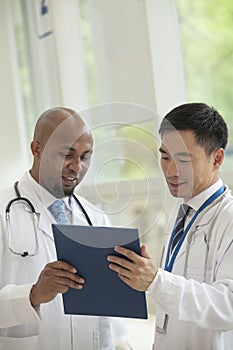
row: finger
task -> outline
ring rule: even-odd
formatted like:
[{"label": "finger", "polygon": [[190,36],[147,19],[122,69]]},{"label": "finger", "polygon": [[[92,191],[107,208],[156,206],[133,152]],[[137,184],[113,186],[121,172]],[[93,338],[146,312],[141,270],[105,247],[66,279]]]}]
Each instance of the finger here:
[{"label": "finger", "polygon": [[130,278],[130,277],[132,274],[129,270],[119,266],[115,264],[109,264],[109,268],[114,271],[121,275],[126,277],[129,278]]},{"label": "finger", "polygon": [[46,265],[48,269],[51,269],[52,273],[53,273],[58,276],[66,276],[66,277],[76,281],[76,282],[83,283],[85,282],[85,279],[77,274],[77,269],[71,265],[64,261],[55,261],[57,262],[50,263]]},{"label": "finger", "polygon": [[[59,286],[61,288],[66,288],[64,289],[68,288],[81,289],[83,288],[83,284],[81,283],[79,283],[73,280],[65,278],[59,278],[56,282],[57,286]],[[64,291],[59,291],[62,293],[64,293]]]},{"label": "finger", "polygon": [[116,252],[126,257],[130,260],[134,262],[136,262],[140,259],[140,255],[139,255],[133,251],[119,246],[115,246],[114,249]]},{"label": "finger", "polygon": [[75,273],[70,272],[65,270],[60,269],[54,269],[53,272],[54,276],[56,276],[58,278],[64,278],[68,279],[77,283],[81,283],[81,284],[85,283],[85,279],[84,278],[80,276]]},{"label": "finger", "polygon": [[142,244],[141,249],[141,256],[148,259],[151,259],[151,257],[148,252],[147,250],[147,246],[144,244]]},{"label": "finger", "polygon": [[64,270],[74,273],[78,272],[77,271],[77,269],[75,267],[64,261],[54,261],[56,262],[48,263],[46,266],[46,267],[56,269],[60,269]]},{"label": "finger", "polygon": [[118,273],[118,277],[129,286],[132,288],[133,288],[133,284],[132,280],[131,280],[126,276],[122,275]]},{"label": "finger", "polygon": [[[73,272],[68,271],[63,269],[62,267],[67,267],[66,262],[65,265],[61,262],[57,262],[55,263],[48,264],[41,274],[42,281],[48,281],[45,283],[61,284],[70,286],[74,287],[74,284],[83,284],[86,280],[82,277]],[[67,281],[72,281],[71,284],[66,282]],[[73,271],[75,270],[70,269]],[[77,271],[76,268],[75,271]],[[69,266],[68,269],[69,271]]]},{"label": "finger", "polygon": [[118,256],[111,255],[107,257],[107,259],[108,261],[123,267],[129,270],[133,269],[132,268],[132,262],[130,262],[130,261],[123,258],[118,257]]}]

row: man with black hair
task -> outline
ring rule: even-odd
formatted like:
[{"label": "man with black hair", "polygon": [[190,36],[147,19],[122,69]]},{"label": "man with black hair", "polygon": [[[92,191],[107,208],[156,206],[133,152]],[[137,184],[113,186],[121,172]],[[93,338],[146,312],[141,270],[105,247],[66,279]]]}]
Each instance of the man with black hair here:
[{"label": "man with black hair", "polygon": [[232,267],[233,253],[233,198],[227,186],[225,186],[220,178],[220,168],[224,159],[224,152],[228,139],[228,133],[227,126],[221,115],[213,108],[203,103],[187,103],[173,109],[163,118],[159,131],[161,138],[161,145],[159,150],[161,155],[161,166],[169,189],[172,196],[183,199],[183,215],[178,217],[164,250],[161,267],[157,267],[148,253],[145,244],[141,248],[141,256],[127,249],[116,247],[115,250],[129,259],[120,258],[109,255],[110,268],[118,274],[119,278],[133,288],[140,291],[148,291],[157,305],[155,342],[152,349],[166,350],[170,349],[181,350],[232,350],[233,338],[233,271]]}]

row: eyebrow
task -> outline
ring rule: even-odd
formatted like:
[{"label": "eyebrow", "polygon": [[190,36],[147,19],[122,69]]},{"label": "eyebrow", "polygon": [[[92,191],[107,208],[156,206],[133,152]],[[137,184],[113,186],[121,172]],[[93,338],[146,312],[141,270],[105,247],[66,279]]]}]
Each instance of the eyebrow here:
[{"label": "eyebrow", "polygon": [[159,150],[160,153],[166,153],[167,155],[167,153],[164,149],[160,147]]},{"label": "eyebrow", "polygon": [[[75,152],[77,151],[72,147],[65,146],[63,147],[64,151],[68,151]],[[90,150],[87,150],[83,152],[84,154],[91,153],[92,154],[93,153],[93,149],[88,149]]]},{"label": "eyebrow", "polygon": [[[192,154],[188,152],[178,152],[173,155],[175,156],[190,157],[192,157]],[[168,154],[169,153],[164,150],[164,149],[160,147],[159,149],[160,153],[164,154]]]}]

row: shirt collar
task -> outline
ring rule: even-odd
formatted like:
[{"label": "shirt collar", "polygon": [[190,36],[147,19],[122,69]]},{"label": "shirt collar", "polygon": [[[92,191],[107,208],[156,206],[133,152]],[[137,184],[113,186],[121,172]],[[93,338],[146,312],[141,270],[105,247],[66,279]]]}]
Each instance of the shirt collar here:
[{"label": "shirt collar", "polygon": [[65,203],[67,209],[71,211],[72,213],[73,201],[73,197],[71,196],[67,196],[63,198],[62,198]]},{"label": "shirt collar", "polygon": [[220,179],[204,191],[190,199],[186,204],[187,204],[196,211],[197,211],[204,202],[220,188],[223,184],[222,180]]}]

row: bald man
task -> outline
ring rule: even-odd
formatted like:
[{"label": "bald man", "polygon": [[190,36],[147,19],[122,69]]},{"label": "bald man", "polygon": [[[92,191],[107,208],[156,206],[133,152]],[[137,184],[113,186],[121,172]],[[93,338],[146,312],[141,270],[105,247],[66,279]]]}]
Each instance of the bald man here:
[{"label": "bald man", "polygon": [[[69,224],[107,226],[111,223],[106,215],[83,198],[74,195],[74,190],[84,177],[89,167],[91,159],[93,146],[93,138],[90,130],[85,122],[74,110],[66,108],[53,108],[42,114],[37,122],[31,147],[33,162],[31,170],[25,173],[15,187],[3,191],[0,195],[0,334],[0,349],[12,350],[16,349],[45,350],[87,350],[98,349],[109,350],[114,348],[112,337],[110,319],[106,318],[64,315],[62,299],[62,294],[73,288],[80,290],[85,288],[85,281],[74,267],[62,261],[57,261],[51,225],[56,222],[53,214],[50,210],[52,204],[59,198],[64,202],[67,219]],[[8,226],[5,219],[5,210],[8,204],[12,199],[20,195],[32,203],[35,210],[35,217],[30,213],[31,209],[23,202],[13,202],[10,209],[10,222]]]}]

